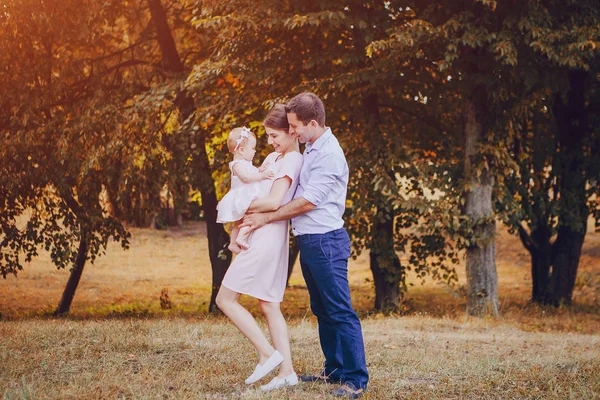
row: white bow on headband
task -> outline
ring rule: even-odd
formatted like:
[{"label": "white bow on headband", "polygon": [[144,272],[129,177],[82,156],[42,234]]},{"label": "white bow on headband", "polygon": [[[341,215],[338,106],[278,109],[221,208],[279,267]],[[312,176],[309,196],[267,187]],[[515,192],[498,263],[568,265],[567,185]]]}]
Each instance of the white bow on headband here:
[{"label": "white bow on headband", "polygon": [[250,133],[251,135],[251,130],[245,126],[241,128],[242,131],[239,138],[237,139],[236,140],[236,145],[234,149],[235,152],[239,146],[244,139],[249,137]]}]

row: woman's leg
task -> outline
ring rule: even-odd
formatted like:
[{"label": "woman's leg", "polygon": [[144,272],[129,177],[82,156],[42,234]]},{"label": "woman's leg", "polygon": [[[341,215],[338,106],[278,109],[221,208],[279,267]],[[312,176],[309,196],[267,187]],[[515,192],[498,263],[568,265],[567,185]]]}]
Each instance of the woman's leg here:
[{"label": "woman's leg", "polygon": [[278,376],[281,378],[286,377],[294,373],[294,369],[292,363],[287,324],[285,319],[280,310],[280,303],[276,303],[259,300],[260,307],[267,320],[270,335],[274,346],[283,356],[284,360],[281,364]]},{"label": "woman's leg", "polygon": [[259,364],[264,364],[273,353],[275,349],[270,344],[252,316],[244,307],[240,305],[238,301],[240,294],[233,291],[223,286],[221,286],[216,299],[217,306],[233,323],[248,340],[252,343],[259,353],[260,359]]}]

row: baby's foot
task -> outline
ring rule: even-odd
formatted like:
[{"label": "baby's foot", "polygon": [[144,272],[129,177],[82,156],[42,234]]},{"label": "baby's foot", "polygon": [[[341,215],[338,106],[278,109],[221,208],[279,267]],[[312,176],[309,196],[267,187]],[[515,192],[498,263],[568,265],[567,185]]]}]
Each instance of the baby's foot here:
[{"label": "baby's foot", "polygon": [[236,254],[240,253],[242,249],[241,249],[236,242],[233,242],[228,245],[228,248],[232,253]]}]

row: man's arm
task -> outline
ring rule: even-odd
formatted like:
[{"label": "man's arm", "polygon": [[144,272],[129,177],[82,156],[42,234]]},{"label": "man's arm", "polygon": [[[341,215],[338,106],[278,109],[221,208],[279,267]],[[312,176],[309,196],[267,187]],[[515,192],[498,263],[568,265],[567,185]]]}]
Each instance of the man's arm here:
[{"label": "man's arm", "polygon": [[259,228],[269,223],[276,221],[288,220],[292,218],[305,213],[314,209],[316,206],[304,198],[300,197],[286,204],[275,211],[264,213],[255,213],[244,216],[243,221],[240,227],[249,227],[251,231]]}]

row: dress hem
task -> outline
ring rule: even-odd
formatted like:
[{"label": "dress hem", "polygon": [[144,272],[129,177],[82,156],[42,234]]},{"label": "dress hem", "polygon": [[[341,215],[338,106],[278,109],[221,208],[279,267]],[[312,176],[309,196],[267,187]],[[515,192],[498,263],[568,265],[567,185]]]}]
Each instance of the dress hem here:
[{"label": "dress hem", "polygon": [[272,300],[259,297],[253,294],[235,289],[232,288],[222,283],[221,285],[226,287],[228,289],[236,293],[245,295],[250,296],[259,300],[260,300],[273,303],[280,303],[283,301],[283,297],[281,300],[277,301]]}]

